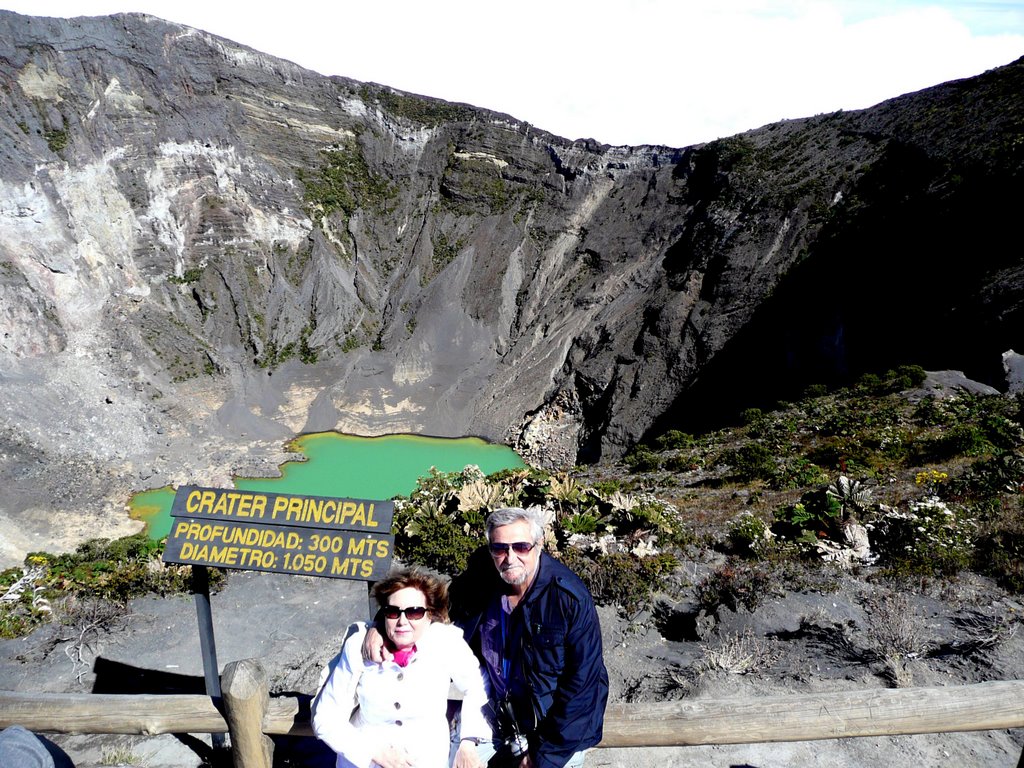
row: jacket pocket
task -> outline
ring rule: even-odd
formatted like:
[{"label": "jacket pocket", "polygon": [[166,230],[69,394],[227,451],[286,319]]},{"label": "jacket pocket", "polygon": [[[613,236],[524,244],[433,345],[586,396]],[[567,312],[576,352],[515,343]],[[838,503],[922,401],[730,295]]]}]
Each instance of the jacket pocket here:
[{"label": "jacket pocket", "polygon": [[566,631],[563,626],[557,626],[538,624],[534,626],[533,637],[534,646],[537,659],[537,671],[546,677],[555,676],[563,670],[565,662],[565,637]]}]

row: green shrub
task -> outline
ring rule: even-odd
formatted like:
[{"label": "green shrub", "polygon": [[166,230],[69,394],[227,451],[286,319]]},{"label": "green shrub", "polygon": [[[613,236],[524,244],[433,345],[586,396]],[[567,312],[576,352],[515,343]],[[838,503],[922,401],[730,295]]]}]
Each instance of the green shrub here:
[{"label": "green shrub", "polygon": [[821,440],[818,445],[807,452],[806,456],[809,461],[827,470],[836,471],[848,471],[853,472],[870,466],[875,453],[855,436],[845,437],[832,437]]},{"label": "green shrub", "polygon": [[770,479],[776,471],[776,466],[773,453],[767,446],[757,442],[750,442],[736,449],[724,452],[717,463],[721,465],[727,465],[731,467],[733,477],[738,480],[747,482],[759,479]]},{"label": "green shrub", "polygon": [[877,411],[879,404],[874,398],[856,398],[822,408],[818,415],[819,422],[818,431],[822,436],[849,437],[860,436],[866,430],[878,424],[880,420]]},{"label": "green shrub", "polygon": [[805,389],[803,395],[804,398],[809,399],[824,397],[828,394],[828,387],[824,384],[817,383],[808,385]]},{"label": "green shrub", "polygon": [[711,572],[695,586],[695,596],[698,606],[708,614],[717,614],[721,607],[726,607],[736,612],[742,606],[752,613],[776,587],[767,565],[741,563],[743,564],[727,564]]},{"label": "green shrub", "polygon": [[313,173],[300,168],[297,172],[297,178],[303,183],[305,190],[304,196],[311,218],[317,219],[318,215],[327,216],[340,211],[347,217],[351,216],[357,208],[368,208],[383,212],[388,201],[397,195],[397,189],[386,178],[371,172],[360,147],[354,140],[349,140],[335,148],[321,151],[322,163]]},{"label": "green shrub", "polygon": [[994,578],[1004,589],[1017,594],[1024,593],[1024,517],[1019,509],[1017,519],[993,530],[980,537],[976,545],[974,564],[977,570]]},{"label": "green shrub", "polygon": [[1021,446],[1024,441],[1020,424],[1004,415],[997,413],[990,413],[983,417],[981,427],[984,433],[985,441],[1000,452],[1007,451],[1012,451]]},{"label": "green shrub", "polygon": [[616,478],[603,480],[594,483],[593,486],[595,491],[602,496],[606,497],[611,495],[616,492],[621,492],[626,490],[624,482]]},{"label": "green shrub", "polygon": [[881,393],[883,382],[880,376],[874,373],[865,373],[860,376],[855,385],[855,389],[874,394]]},{"label": "green shrub", "polygon": [[693,435],[677,430],[671,430],[656,439],[656,446],[659,451],[676,450],[686,449],[692,447],[694,440]]},{"label": "green shrub", "polygon": [[795,456],[784,459],[782,463],[769,478],[770,485],[775,489],[800,488],[819,485],[828,482],[829,476],[827,472],[810,460],[801,456]]},{"label": "green shrub", "polygon": [[454,242],[450,242],[447,236],[442,232],[437,232],[432,239],[433,252],[432,261],[432,273],[436,274],[442,271],[449,263],[455,259],[458,254],[465,246],[464,240],[461,237]]},{"label": "green shrub", "polygon": [[28,633],[49,619],[51,609],[48,600],[40,594],[42,580],[37,562],[26,559],[26,568],[8,568],[0,574],[0,593],[6,597],[0,604],[0,638],[7,639],[16,638]]},{"label": "green shrub", "polygon": [[971,465],[962,475],[946,484],[943,496],[948,499],[974,502],[1000,496],[1004,494],[1017,494],[1024,493],[1024,456],[1014,453],[1009,453],[980,460]]},{"label": "green shrub", "polygon": [[976,456],[982,454],[992,447],[981,427],[964,423],[953,426],[936,437],[919,441],[912,447],[910,455],[913,460],[923,463],[933,463],[945,461],[961,456]]},{"label": "green shrub", "polygon": [[[0,585],[6,585],[5,589],[30,571],[34,579],[33,587],[23,591],[17,600],[0,603],[0,637],[15,637],[25,634],[51,618],[50,605],[79,597],[119,604],[148,593],[165,594],[186,592],[191,586],[191,568],[187,566],[163,565],[160,559],[163,549],[163,542],[152,541],[144,532],[116,540],[98,539],[85,542],[72,553],[56,555],[43,552],[30,553],[26,558],[26,569],[10,569],[0,574]],[[221,571],[211,571],[211,584],[218,585],[222,580]]]},{"label": "green shrub", "polygon": [[66,148],[70,140],[70,133],[65,129],[51,129],[44,132],[44,137],[50,150],[55,153],[60,153]]},{"label": "green shrub", "polygon": [[898,366],[895,370],[895,376],[892,378],[900,377],[908,379],[911,387],[919,387],[924,383],[927,377],[927,373],[920,365],[912,364]]},{"label": "green shrub", "polygon": [[662,467],[662,458],[645,446],[637,446],[625,456],[624,461],[631,471],[636,473],[656,471]]},{"label": "green shrub", "polygon": [[[485,540],[485,522],[488,509],[479,507],[483,497],[480,491],[486,490],[489,498],[495,487],[500,486],[501,505],[532,506],[546,499],[545,489],[550,477],[545,473],[528,470],[504,470],[485,478],[476,467],[468,467],[462,472],[442,473],[433,468],[428,475],[420,478],[408,500],[397,500],[393,522],[396,554],[405,561],[425,565],[453,576],[464,569],[469,557]],[[473,504],[460,503],[459,494],[467,485],[476,483],[478,491]]]},{"label": "green shrub", "polygon": [[913,412],[913,418],[926,426],[935,426],[945,423],[945,411],[941,401],[932,395],[928,395],[919,402]]},{"label": "green shrub", "polygon": [[798,543],[806,550],[813,547],[821,539],[839,540],[841,535],[842,503],[824,490],[814,490],[804,494],[799,502],[776,510],[772,531],[781,539]]},{"label": "green shrub", "polygon": [[561,519],[560,523],[563,531],[567,534],[591,534],[596,533],[603,522],[602,519],[591,511],[576,512]]},{"label": "green shrub", "polygon": [[31,553],[28,558],[45,566],[48,591],[53,596],[62,593],[100,597],[112,600],[123,601],[150,593],[167,594],[188,591],[190,584],[190,570],[186,567],[162,567],[160,560],[164,544],[150,539],[145,532],[114,540],[100,539],[90,540],[80,545],[74,553],[56,555],[41,552]]},{"label": "green shrub", "polygon": [[428,125],[435,126],[445,122],[452,122],[472,119],[474,115],[472,108],[457,104],[396,92],[386,88],[364,85],[360,89],[360,98],[367,104],[377,103],[384,111],[392,115]]},{"label": "green shrub", "polygon": [[741,414],[741,420],[743,424],[749,426],[765,419],[765,415],[761,408],[752,407],[744,410]]},{"label": "green shrub", "polygon": [[889,369],[882,375],[871,373],[865,373],[860,377],[855,385],[855,390],[874,395],[881,395],[899,392],[919,386],[926,380],[926,372],[919,365],[902,365],[894,369]]},{"label": "green shrub", "polygon": [[481,524],[467,533],[464,522],[442,514],[434,515],[418,515],[415,520],[416,526],[411,532],[408,528],[403,532],[396,524],[395,552],[401,560],[435,569],[443,573],[454,575],[465,570],[469,557],[485,540]]},{"label": "green shrub", "polygon": [[745,556],[750,555],[760,557],[767,543],[774,537],[766,521],[748,512],[742,515],[730,525],[727,536],[731,549],[738,554]]},{"label": "green shrub", "polygon": [[534,469],[504,470],[485,478],[473,467],[459,473],[441,473],[434,470],[420,481],[408,500],[397,500],[394,521],[396,555],[404,561],[418,563],[451,575],[462,572],[472,552],[485,542],[485,522],[490,510],[499,506],[543,507],[560,510],[553,517],[550,531],[561,550],[557,554],[578,571],[600,601],[618,604],[631,611],[646,603],[661,577],[677,563],[673,554],[655,550],[651,544],[682,546],[692,540],[672,506],[648,496],[631,497],[624,494],[617,487],[605,497],[579,483],[571,474],[552,476]]},{"label": "green shrub", "polygon": [[664,545],[684,546],[692,541],[692,534],[682,523],[675,508],[671,505],[645,494],[639,497],[639,503],[627,508],[612,508],[607,515],[607,529],[614,532],[616,536],[623,537],[640,532],[648,532],[656,534],[660,543]]},{"label": "green shrub", "polygon": [[172,284],[184,285],[198,282],[201,278],[204,271],[202,267],[193,267],[186,270],[181,278],[175,275],[169,275],[167,279]]},{"label": "green shrub", "polygon": [[298,353],[299,358],[303,363],[308,365],[315,364],[318,358],[318,353],[315,348],[310,345],[309,339],[315,329],[316,328],[312,320],[304,326],[300,333]]},{"label": "green shrub", "polygon": [[681,453],[666,457],[662,464],[662,468],[667,471],[675,473],[682,473],[698,469],[702,466],[700,460],[691,455]]},{"label": "green shrub", "polygon": [[664,553],[650,557],[640,558],[628,553],[611,553],[594,556],[581,550],[569,547],[559,553],[558,558],[576,573],[588,588],[598,604],[619,606],[627,613],[632,614],[649,605],[653,593],[661,584],[665,575],[672,572],[678,565],[676,558],[670,554]]}]

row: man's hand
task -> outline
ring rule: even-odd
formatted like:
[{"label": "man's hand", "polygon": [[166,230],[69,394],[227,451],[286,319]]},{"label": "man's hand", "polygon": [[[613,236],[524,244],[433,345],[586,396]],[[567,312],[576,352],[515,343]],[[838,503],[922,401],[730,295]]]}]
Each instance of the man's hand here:
[{"label": "man's hand", "polygon": [[480,768],[482,765],[478,754],[476,745],[470,741],[462,741],[456,753],[454,760],[452,764],[452,768]]},{"label": "man's hand", "polygon": [[379,664],[383,662],[392,660],[393,654],[385,647],[382,635],[378,631],[375,627],[370,627],[367,631],[361,647],[361,651],[364,662],[373,662]]},{"label": "man's hand", "polygon": [[412,768],[413,764],[413,759],[405,749],[399,748],[392,745],[387,745],[376,752],[372,758],[375,764],[383,768]]},{"label": "man's hand", "polygon": [[529,753],[528,753],[523,756],[519,765],[519,768],[534,768],[534,763]]}]

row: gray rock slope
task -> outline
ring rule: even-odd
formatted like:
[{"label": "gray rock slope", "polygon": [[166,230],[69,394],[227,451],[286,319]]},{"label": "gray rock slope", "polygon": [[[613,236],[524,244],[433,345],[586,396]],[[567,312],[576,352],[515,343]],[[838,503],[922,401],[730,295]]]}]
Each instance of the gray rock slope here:
[{"label": "gray rock slope", "polygon": [[0,13],[0,447],[0,515],[19,521],[5,544],[21,551],[46,534],[32,528],[33,510],[64,511],[68,529],[120,521],[128,490],[174,482],[220,482],[239,469],[271,469],[283,453],[282,439],[301,431],[336,429],[356,433],[476,434],[513,443],[535,462],[562,464],[614,456],[661,428],[807,383],[905,362],[959,369],[985,381],[987,364],[1019,341],[1022,263],[1015,235],[1024,140],[1024,62],[893,100],[868,110],[788,121],[692,148],[622,147],[559,138],[509,116],[313,72],[194,29],[135,14],[63,20]]}]

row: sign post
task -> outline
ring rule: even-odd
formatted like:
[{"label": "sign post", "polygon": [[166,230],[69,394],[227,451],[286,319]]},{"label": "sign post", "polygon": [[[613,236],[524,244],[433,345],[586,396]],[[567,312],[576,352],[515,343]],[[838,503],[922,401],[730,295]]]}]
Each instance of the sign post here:
[{"label": "sign post", "polygon": [[[192,588],[197,614],[201,654],[203,663],[206,692],[217,709],[223,712],[222,707],[223,700],[219,676],[209,590],[209,576],[206,566],[192,565]],[[225,736],[220,733],[211,734],[211,742],[215,750],[225,747]]]},{"label": "sign post", "polygon": [[171,511],[172,523],[163,556],[163,562],[193,565],[193,585],[207,693],[219,709],[222,700],[208,584],[207,566],[374,582],[386,574],[391,564],[395,537],[390,533],[394,508],[393,502],[385,501],[270,493],[182,485],[177,490]]}]

